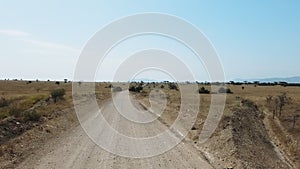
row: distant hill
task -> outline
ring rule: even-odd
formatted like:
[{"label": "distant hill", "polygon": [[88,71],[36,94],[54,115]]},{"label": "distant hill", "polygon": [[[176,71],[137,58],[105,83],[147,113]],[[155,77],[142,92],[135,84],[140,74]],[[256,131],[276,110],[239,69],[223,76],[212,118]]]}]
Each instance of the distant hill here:
[{"label": "distant hill", "polygon": [[242,81],[240,82],[246,81],[251,82],[255,81],[266,82],[277,82],[282,81],[290,83],[300,83],[300,76],[295,76],[293,77],[288,77],[282,78],[278,77],[270,78],[254,79],[236,79],[233,81]]}]

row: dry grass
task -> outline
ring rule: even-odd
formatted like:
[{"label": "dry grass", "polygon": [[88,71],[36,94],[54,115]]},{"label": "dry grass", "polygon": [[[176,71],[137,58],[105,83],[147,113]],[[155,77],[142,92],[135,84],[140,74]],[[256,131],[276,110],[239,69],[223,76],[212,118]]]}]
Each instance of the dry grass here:
[{"label": "dry grass", "polygon": [[[41,111],[42,115],[48,115],[57,110],[60,110],[64,108],[69,108],[73,107],[72,88],[72,83],[65,83],[61,82],[57,86],[56,82],[48,81],[50,82],[41,81],[37,82],[33,80],[30,84],[28,81],[0,81],[0,99],[4,99],[8,105],[0,107],[0,120],[6,118],[10,116],[16,116],[21,115],[24,111],[29,109],[39,102],[44,100],[50,97],[51,92],[56,89],[64,89],[66,93],[65,94],[64,99],[60,101],[56,104],[51,103],[44,106],[40,106]],[[96,99],[100,102],[106,99],[110,98],[111,92],[111,88],[106,87],[111,83],[107,83],[96,83],[95,88]]]},{"label": "dry grass", "polygon": [[[284,107],[282,117],[277,118],[277,124],[275,119],[271,119],[272,123],[272,128],[275,132],[275,137],[277,137],[273,139],[278,139],[281,145],[280,147],[286,152],[297,166],[300,166],[300,142],[299,144],[300,136],[300,117],[298,120],[294,129],[291,127],[293,126],[292,119],[292,115],[296,112],[300,113],[300,87],[267,86],[243,85],[227,85],[227,88],[230,88],[233,94],[227,94],[226,99],[226,104],[223,116],[225,118],[229,118],[232,116],[233,108],[239,106],[242,99],[248,99],[254,102],[258,106],[259,110],[268,114],[271,112],[267,107],[266,98],[267,96],[271,96],[275,97],[283,93],[286,93],[288,97],[292,97],[292,104],[288,105]],[[167,96],[168,101],[167,107],[163,113],[161,117],[167,121],[169,125],[173,123],[177,118],[180,107],[180,91],[170,90],[166,84],[163,89],[159,87],[164,84],[157,84],[154,86],[145,86],[141,93],[134,94],[138,99],[143,101],[147,105],[149,105],[148,96],[151,90],[155,89],[155,90],[159,89],[163,91]],[[189,134],[190,139],[197,141],[198,137],[208,113],[210,105],[211,98],[211,94],[200,94],[200,110],[195,124],[194,125],[193,129]],[[210,91],[210,85],[199,85],[199,88],[204,87]],[[218,131],[214,134],[217,135]],[[222,130],[220,127],[218,130]]]},{"label": "dry grass", "polygon": [[[18,145],[22,143],[29,134],[27,141],[33,138],[44,137],[40,140],[41,144],[44,139],[49,137],[49,133],[44,135],[40,133],[38,137],[33,131],[39,126],[46,126],[51,123],[52,129],[45,129],[41,130],[45,133],[50,130],[52,134],[62,129],[66,129],[72,124],[77,121],[73,108],[72,91],[72,84],[62,82],[58,85],[53,82],[35,82],[29,83],[26,81],[0,81],[0,99],[4,98],[9,102],[9,106],[0,107],[0,122],[14,115],[11,109],[16,109],[22,112],[29,109],[42,100],[49,97],[52,90],[60,88],[65,89],[66,93],[64,100],[55,104],[53,103],[40,106],[37,110],[44,120],[36,123],[39,125],[33,125],[33,128],[29,128],[8,140],[7,143],[1,145],[0,157],[2,152],[19,152],[23,157],[26,153],[19,146],[10,146],[16,143],[18,139]],[[266,97],[270,95],[275,96],[279,95],[284,92],[293,99],[292,104],[285,107],[283,111],[283,116],[276,121],[271,118],[271,124],[273,129],[277,131],[275,134],[281,145],[293,159],[295,163],[299,163],[300,151],[300,145],[293,142],[300,140],[300,118],[297,122],[295,129],[292,129],[291,115],[300,109],[300,87],[265,86],[244,85],[244,91],[241,86],[229,85],[227,87],[231,89],[234,94],[227,94],[226,106],[224,112],[224,119],[229,119],[232,115],[232,109],[240,105],[241,98],[249,99],[255,102],[261,111],[268,113],[269,111],[266,105]],[[160,118],[164,119],[168,124],[172,124],[177,118],[180,107],[180,91],[169,89],[168,84],[151,84],[144,87],[142,93],[133,93],[137,99],[149,105],[149,93],[153,90],[160,90],[165,93],[167,100],[167,106]],[[192,140],[197,140],[208,112],[210,106],[211,94],[200,94],[200,110],[195,124],[192,131],[188,134]],[[115,87],[119,86],[125,90],[127,84],[113,83],[107,83],[96,83],[95,87],[96,97],[100,104],[111,97],[111,85]],[[210,91],[210,86],[206,85],[199,85],[199,88],[203,86]],[[10,150],[5,151],[5,147]]]},{"label": "dry grass", "polygon": [[[72,88],[72,83],[66,83],[60,82],[59,86],[54,82],[45,82],[41,81],[37,82],[33,81],[29,83],[26,81],[0,81],[0,99],[3,98],[9,103],[0,107],[0,168],[12,168],[29,154],[43,145],[45,141],[56,137],[66,130],[70,129],[73,125],[78,125],[78,121],[73,107]],[[106,83],[97,83],[95,87],[96,98],[100,104],[101,103],[110,98],[111,92],[111,88],[105,88],[109,85]],[[56,102],[49,100],[50,92],[56,89],[64,89],[66,93],[63,100]],[[88,101],[86,97],[84,101]]]}]

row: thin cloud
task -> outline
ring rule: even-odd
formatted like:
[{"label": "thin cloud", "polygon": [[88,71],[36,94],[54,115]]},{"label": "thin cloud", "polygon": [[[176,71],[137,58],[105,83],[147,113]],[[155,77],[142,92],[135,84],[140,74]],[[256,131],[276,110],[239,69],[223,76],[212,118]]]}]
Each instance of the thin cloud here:
[{"label": "thin cloud", "polygon": [[44,49],[48,50],[57,51],[63,51],[79,53],[80,51],[80,50],[71,46],[62,44],[54,43],[41,40],[37,40],[32,36],[31,36],[32,34],[22,31],[11,29],[0,29],[0,34],[7,36],[20,38],[21,37],[22,37],[21,41],[32,44],[32,46],[38,50]]},{"label": "thin cloud", "polygon": [[0,29],[0,34],[6,35],[9,36],[20,37],[29,36],[30,34],[26,32],[15,30],[5,30],[1,29],[3,30]]},{"label": "thin cloud", "polygon": [[31,39],[28,39],[26,40],[25,41],[37,46],[41,48],[45,48],[51,50],[67,51],[72,52],[78,53],[81,51],[78,49],[67,45],[54,43],[43,41]]}]

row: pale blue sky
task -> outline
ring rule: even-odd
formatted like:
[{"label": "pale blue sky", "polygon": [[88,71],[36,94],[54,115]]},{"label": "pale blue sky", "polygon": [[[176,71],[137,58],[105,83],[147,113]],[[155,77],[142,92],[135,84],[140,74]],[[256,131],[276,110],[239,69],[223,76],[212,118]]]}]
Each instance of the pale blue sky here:
[{"label": "pale blue sky", "polygon": [[145,12],[160,12],[174,15],[183,18],[196,26],[208,37],[215,47],[221,60],[228,80],[238,78],[255,78],[296,76],[300,75],[300,23],[300,1],[264,0],[254,0],[202,1],[154,0],[144,1],[138,0],[120,1],[64,1],[60,0],[42,1],[36,0],[18,1],[0,1],[0,78],[47,79],[55,79],[72,78],[75,65],[81,49],[93,34],[109,22],[128,15]]}]

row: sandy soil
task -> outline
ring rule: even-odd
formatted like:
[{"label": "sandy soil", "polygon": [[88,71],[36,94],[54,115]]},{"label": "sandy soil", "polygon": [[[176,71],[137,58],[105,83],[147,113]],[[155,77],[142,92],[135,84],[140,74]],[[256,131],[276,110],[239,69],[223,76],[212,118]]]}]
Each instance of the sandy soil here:
[{"label": "sandy soil", "polygon": [[[136,158],[127,158],[115,155],[106,151],[101,148],[91,140],[80,126],[78,126],[73,128],[65,134],[55,139],[49,141],[40,149],[21,163],[17,168],[23,169],[26,168],[203,168],[205,169],[212,168],[208,162],[203,158],[200,152],[195,149],[189,141],[185,140],[169,151],[158,156],[147,158],[138,159]],[[105,130],[101,131],[97,130],[105,127],[100,123],[98,118],[100,113],[103,115],[109,124],[121,133],[131,136],[140,137],[150,136],[167,129],[167,127],[158,120],[153,121],[149,126],[132,125],[131,123],[116,111],[113,102],[108,102],[102,107],[101,112],[93,110],[89,110],[86,116],[87,118],[81,124],[93,126],[97,124],[101,126],[88,128],[99,135],[98,139],[106,139],[102,137],[106,135]],[[122,151],[121,140],[114,139],[115,135],[110,135],[111,139],[110,146]],[[127,148],[132,148],[138,151],[147,151],[154,146],[145,144],[144,147],[132,147],[128,146]],[[122,102],[125,96],[124,91],[117,95],[117,102]],[[127,104],[120,104],[122,110],[131,111]],[[178,136],[174,132],[173,136]],[[163,144],[163,141],[157,144]],[[145,116],[152,116],[149,114]],[[164,140],[167,142],[170,140]]]}]

